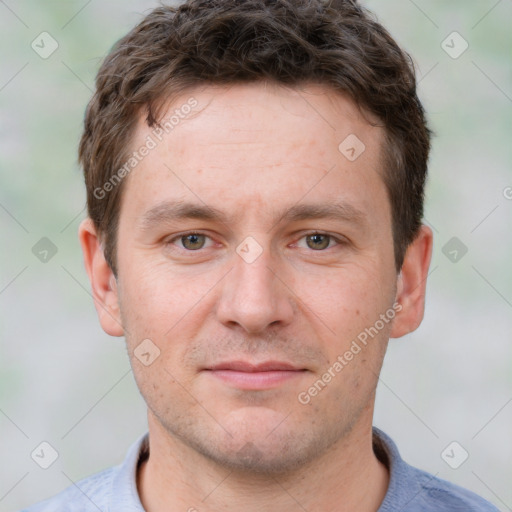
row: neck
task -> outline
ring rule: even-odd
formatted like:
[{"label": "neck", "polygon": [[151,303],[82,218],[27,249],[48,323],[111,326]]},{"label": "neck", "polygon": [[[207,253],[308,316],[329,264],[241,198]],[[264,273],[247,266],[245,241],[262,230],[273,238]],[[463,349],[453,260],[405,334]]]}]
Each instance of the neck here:
[{"label": "neck", "polygon": [[275,475],[259,475],[239,472],[223,467],[204,457],[178,439],[168,434],[152,415],[148,414],[150,457],[138,468],[137,483],[141,502],[147,512],[163,512],[169,510],[208,512],[222,510],[228,512],[243,510],[249,512],[262,512],[278,510],[289,512],[301,510],[342,512],[353,510],[364,512],[376,512],[385,496],[389,481],[388,469],[377,458],[373,451],[371,421],[373,411],[368,411],[369,418],[363,415],[357,425],[342,439],[312,462],[291,473]]}]

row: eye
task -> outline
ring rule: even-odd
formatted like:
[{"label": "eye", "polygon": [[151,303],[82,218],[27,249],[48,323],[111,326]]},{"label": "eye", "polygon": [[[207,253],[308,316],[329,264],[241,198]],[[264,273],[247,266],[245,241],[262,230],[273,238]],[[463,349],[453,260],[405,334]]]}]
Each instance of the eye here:
[{"label": "eye", "polygon": [[168,240],[166,245],[174,245],[176,242],[180,244],[179,248],[189,251],[196,251],[204,248],[206,241],[209,237],[204,234],[196,232],[190,232],[178,236]]},{"label": "eye", "polygon": [[331,247],[331,242],[336,242],[335,246],[336,245],[341,245],[344,243],[342,241],[329,234],[318,232],[314,232],[306,234],[299,240],[305,239],[306,241],[307,248],[317,251],[321,251]]}]

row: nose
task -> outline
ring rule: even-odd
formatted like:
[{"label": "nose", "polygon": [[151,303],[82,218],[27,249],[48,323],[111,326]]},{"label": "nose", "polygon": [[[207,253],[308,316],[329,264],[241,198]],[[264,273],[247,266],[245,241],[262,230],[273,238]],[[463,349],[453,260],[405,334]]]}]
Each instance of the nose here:
[{"label": "nose", "polygon": [[293,303],[294,297],[293,292],[286,283],[286,276],[277,269],[281,268],[272,257],[269,248],[264,248],[256,260],[252,261],[235,252],[233,256],[233,267],[224,280],[217,308],[217,317],[220,322],[229,327],[238,325],[248,333],[260,333],[271,327],[288,325],[292,321],[294,313]]}]

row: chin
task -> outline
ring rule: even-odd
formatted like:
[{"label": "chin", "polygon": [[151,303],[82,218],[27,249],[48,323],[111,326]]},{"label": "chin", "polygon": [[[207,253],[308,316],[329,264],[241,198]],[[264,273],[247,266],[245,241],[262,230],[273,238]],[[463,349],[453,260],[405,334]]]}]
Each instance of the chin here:
[{"label": "chin", "polygon": [[318,445],[306,445],[300,439],[294,438],[286,439],[282,438],[271,443],[258,440],[254,442],[249,440],[242,443],[241,447],[237,450],[232,446],[219,447],[205,446],[196,446],[196,450],[202,452],[203,455],[219,465],[239,473],[247,473],[263,475],[277,475],[290,473],[302,467],[318,455]]},{"label": "chin", "polygon": [[247,407],[233,413],[220,422],[226,430],[212,432],[206,437],[204,431],[190,431],[186,441],[198,452],[215,463],[228,469],[243,473],[274,475],[290,473],[302,467],[316,458],[330,447],[335,440],[335,434],[316,430],[313,426],[304,421],[293,420],[293,414],[284,414],[271,409]]}]

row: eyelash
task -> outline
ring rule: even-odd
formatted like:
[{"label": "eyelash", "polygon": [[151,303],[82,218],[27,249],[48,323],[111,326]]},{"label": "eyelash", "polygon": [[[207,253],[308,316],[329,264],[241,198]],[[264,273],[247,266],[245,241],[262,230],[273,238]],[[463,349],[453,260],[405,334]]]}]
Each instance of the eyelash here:
[{"label": "eyelash", "polygon": [[329,237],[330,241],[335,241],[336,245],[331,247],[327,247],[326,249],[314,251],[312,248],[311,251],[316,252],[324,252],[328,249],[331,249],[332,247],[345,245],[346,243],[345,241],[329,233],[324,232],[320,231],[311,231],[306,233],[305,233],[298,239],[300,240],[306,237],[313,235],[319,235],[327,237]]},{"label": "eyelash", "polygon": [[[346,245],[347,242],[338,238],[331,234],[320,231],[314,231],[314,230],[303,234],[298,240],[314,235],[319,235],[329,237],[330,241],[335,241],[337,246]],[[168,246],[172,245],[174,241],[179,240],[190,235],[201,235],[207,238],[212,239],[207,234],[199,231],[193,231],[189,232],[185,232],[165,241],[165,245]],[[191,250],[184,248],[180,247],[178,250],[189,253],[198,253],[205,248],[195,250]],[[326,247],[328,248],[317,250],[311,249],[310,248],[311,252],[316,252],[321,253],[327,251],[327,249],[332,249],[332,247]]]}]

